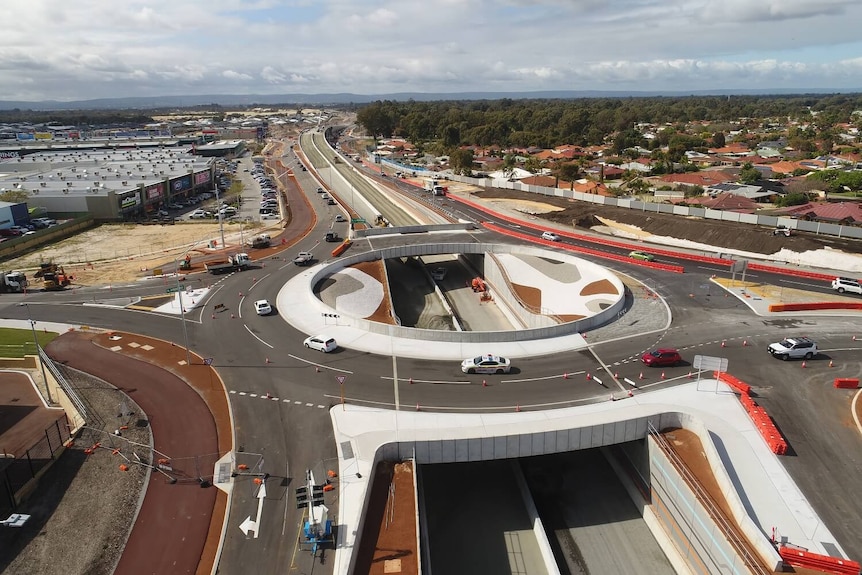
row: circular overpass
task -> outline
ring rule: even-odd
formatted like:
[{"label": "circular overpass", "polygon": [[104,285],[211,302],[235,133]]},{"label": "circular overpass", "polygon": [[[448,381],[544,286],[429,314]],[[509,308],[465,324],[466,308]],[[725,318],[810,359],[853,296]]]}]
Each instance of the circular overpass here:
[{"label": "circular overpass", "polygon": [[[625,285],[616,275],[602,266],[567,254],[526,246],[464,242],[449,244],[415,244],[368,251],[311,267],[288,281],[278,293],[277,305],[280,315],[298,330],[308,334],[324,334],[335,338],[340,346],[362,351],[420,358],[451,359],[489,352],[514,357],[551,353],[584,347],[585,343],[580,333],[614,321],[625,310]],[[456,253],[463,266],[485,280],[491,288],[495,302],[509,318],[514,327],[508,330],[476,331],[424,329],[398,325],[397,315],[388,313],[388,280],[370,275],[355,267],[366,262],[417,258]],[[428,281],[439,293],[439,288],[429,277]]]}]

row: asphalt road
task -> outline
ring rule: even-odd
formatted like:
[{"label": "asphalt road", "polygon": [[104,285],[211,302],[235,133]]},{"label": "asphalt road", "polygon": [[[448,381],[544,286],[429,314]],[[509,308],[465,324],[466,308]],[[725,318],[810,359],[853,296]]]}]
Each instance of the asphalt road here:
[{"label": "asphalt road", "polygon": [[[862,368],[860,346],[850,336],[862,333],[860,319],[833,317],[760,318],[707,282],[710,275],[729,276],[728,270],[686,264],[686,274],[670,274],[631,264],[595,260],[613,269],[630,275],[664,296],[674,318],[669,328],[641,330],[637,323],[603,337],[601,329],[587,335],[593,349],[576,353],[518,360],[518,376],[490,376],[485,388],[480,377],[465,376],[448,362],[399,358],[397,362],[401,405],[507,410],[516,405],[561,405],[606,399],[609,390],[585,381],[582,374],[606,368],[632,380],[645,371],[644,385],[665,387],[688,381],[689,365],[667,369],[665,379],[636,362],[641,353],[656,346],[677,347],[689,362],[694,354],[727,356],[732,373],[751,384],[795,451],[783,462],[852,558],[862,558],[862,546],[855,534],[862,531],[862,499],[855,497],[855,480],[862,466],[861,438],[850,423],[847,392],[831,389],[831,379],[839,374],[858,376]],[[300,343],[304,337],[276,316],[257,317],[250,306],[253,299],[266,298],[273,302],[280,285],[299,270],[291,263],[274,259],[264,268],[220,278],[206,306],[188,317],[189,346],[202,356],[212,357],[230,392],[238,444],[246,453],[263,455],[263,469],[270,473],[259,538],[246,538],[237,526],[258,507],[247,484],[239,482],[230,515],[222,563],[223,572],[237,572],[265,561],[268,573],[296,566],[299,572],[312,572],[309,554],[295,550],[301,515],[293,503],[293,490],[307,467],[323,473],[334,462],[335,448],[325,407],[337,402],[341,388],[334,376],[346,375],[344,390],[350,401],[394,404],[393,359],[344,349],[325,355],[307,351]],[[126,285],[111,289],[88,288],[59,293],[35,293],[26,295],[34,319],[66,322],[143,333],[183,344],[180,319],[147,312],[83,304],[164,292],[164,285]],[[800,333],[817,339],[825,354],[802,369],[799,362],[779,362],[764,352],[767,343]],[[298,172],[297,179],[310,198],[318,222],[311,234],[290,250],[323,250],[319,242],[335,213],[314,198],[317,183],[307,172]],[[28,310],[15,306],[25,296],[5,293],[0,300],[3,317],[26,319]],[[435,234],[433,239],[413,236],[374,240],[376,248],[390,242],[449,241],[455,235]],[[778,285],[794,279],[759,273],[757,280]],[[484,241],[511,241],[483,231],[473,234]],[[211,318],[213,303],[225,303],[228,311]],[[190,279],[203,285],[214,280],[210,275]],[[314,566],[315,572],[326,571],[328,563]],[[467,218],[488,220],[466,210]],[[268,393],[279,401],[260,399]]]}]

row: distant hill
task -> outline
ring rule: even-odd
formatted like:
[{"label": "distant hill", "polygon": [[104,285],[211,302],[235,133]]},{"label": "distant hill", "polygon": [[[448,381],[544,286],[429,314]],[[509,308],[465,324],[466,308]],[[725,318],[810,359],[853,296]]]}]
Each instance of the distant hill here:
[{"label": "distant hill", "polygon": [[240,95],[232,94],[105,98],[64,102],[55,100],[39,101],[0,101],[0,110],[20,109],[37,111],[64,110],[181,108],[214,104],[225,107],[236,106],[290,104],[302,106],[325,105],[363,104],[379,100],[407,101],[476,100],[523,99],[555,99],[661,97],[757,95],[776,95],[858,93],[862,90],[798,89],[777,89],[773,90],[708,90],[686,91],[573,91],[569,90],[524,92],[477,92],[431,93],[409,92],[369,95],[347,93],[327,94],[308,94]]}]

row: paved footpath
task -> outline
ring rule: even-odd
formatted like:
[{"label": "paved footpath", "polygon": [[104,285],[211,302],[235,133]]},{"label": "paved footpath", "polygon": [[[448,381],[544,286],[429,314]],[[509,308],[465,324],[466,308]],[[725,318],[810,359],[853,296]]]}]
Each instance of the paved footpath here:
[{"label": "paved footpath", "polygon": [[[55,360],[108,381],[133,398],[147,416],[152,431],[155,449],[171,457],[175,466],[181,465],[194,472],[194,456],[206,464],[196,471],[211,480],[214,459],[232,449],[232,436],[226,397],[218,376],[196,356],[192,356],[192,365],[185,365],[185,350],[166,342],[133,334],[116,333],[113,340],[108,334],[68,332],[50,343],[45,351]],[[211,486],[203,488],[193,473],[187,473],[188,478],[171,485],[162,473],[152,472],[137,519],[115,572],[125,575],[210,573],[214,564],[228,499],[220,490]]]}]

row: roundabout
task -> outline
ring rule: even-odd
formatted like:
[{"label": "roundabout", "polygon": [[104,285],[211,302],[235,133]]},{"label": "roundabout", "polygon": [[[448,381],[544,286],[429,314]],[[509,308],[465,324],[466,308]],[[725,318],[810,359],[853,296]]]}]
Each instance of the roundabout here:
[{"label": "roundabout", "polygon": [[[463,242],[455,244],[415,244],[368,251],[307,269],[286,282],[277,295],[279,315],[298,330],[310,334],[322,333],[335,338],[342,347],[365,352],[425,359],[452,360],[485,353],[491,348],[497,354],[515,358],[564,352],[583,348],[586,344],[582,333],[614,322],[627,311],[626,286],[616,274],[600,265],[563,253],[528,246]],[[416,274],[416,268],[386,266],[387,262],[430,257],[457,254],[457,266],[462,275],[482,277],[487,288],[477,293],[475,282],[435,281],[423,266],[428,293],[415,296],[419,306],[425,306],[423,298],[434,298],[452,318],[453,329],[428,329],[403,325],[391,303],[390,289],[392,274]],[[469,331],[461,327],[464,315],[482,316],[489,307],[502,316],[509,329]],[[453,310],[459,297],[466,299],[470,309]],[[482,317],[470,324],[482,325]]]}]

